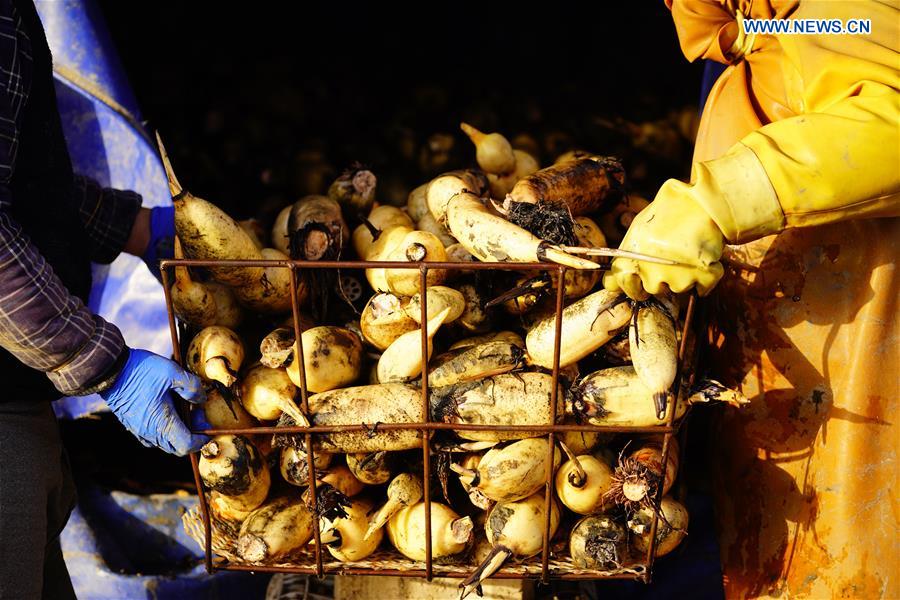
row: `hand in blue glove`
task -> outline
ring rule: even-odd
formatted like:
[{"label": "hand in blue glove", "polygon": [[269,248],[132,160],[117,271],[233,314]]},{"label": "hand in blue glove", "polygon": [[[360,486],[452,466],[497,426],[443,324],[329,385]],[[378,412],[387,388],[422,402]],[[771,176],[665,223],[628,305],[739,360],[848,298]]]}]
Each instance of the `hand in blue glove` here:
[{"label": "hand in blue glove", "polygon": [[191,433],[178,414],[174,401],[175,393],[188,402],[198,404],[205,401],[205,393],[199,378],[184,370],[172,361],[148,351],[132,349],[122,370],[112,386],[100,394],[123,425],[146,446],[155,446],[169,453],[181,456],[196,451],[209,440],[208,436]]},{"label": "hand in blue glove", "polygon": [[156,278],[161,281],[161,275],[159,265],[159,260],[172,258],[174,254],[174,243],[175,231],[173,206],[163,206],[150,209],[149,226],[149,241],[142,259]]}]

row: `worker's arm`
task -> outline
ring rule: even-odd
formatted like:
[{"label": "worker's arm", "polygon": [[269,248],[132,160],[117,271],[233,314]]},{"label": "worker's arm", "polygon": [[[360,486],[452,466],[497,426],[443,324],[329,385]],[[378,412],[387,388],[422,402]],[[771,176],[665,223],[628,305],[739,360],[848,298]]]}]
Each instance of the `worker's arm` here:
[{"label": "worker's arm", "polygon": [[91,261],[103,264],[111,263],[122,251],[142,258],[155,276],[160,279],[158,260],[162,258],[171,258],[173,254],[174,233],[174,210],[172,206],[148,208],[141,208],[142,197],[134,192],[103,187],[88,177],[75,176],[74,192],[82,225],[89,239]]},{"label": "worker's arm", "polygon": [[[116,327],[88,311],[81,301],[69,292],[9,212],[14,200],[10,186],[15,169],[21,121],[28,99],[29,86],[22,69],[23,61],[16,44],[5,45],[0,60],[0,186],[0,345],[28,366],[45,372],[59,391],[69,395],[79,395],[101,390],[110,386],[127,358],[123,337]],[[0,35],[15,40],[20,33],[17,28],[18,18],[14,13],[0,23]]]},{"label": "worker's arm", "polygon": [[137,219],[142,211],[141,206],[142,200],[139,194],[129,191],[122,191],[103,187],[93,180],[82,176],[75,176],[73,193],[79,209],[79,215],[90,244],[89,253],[91,261],[102,264],[109,264],[125,249]]},{"label": "worker's arm", "polygon": [[900,94],[895,90],[874,84],[860,82],[860,88],[871,88],[866,95],[850,97],[821,112],[798,116],[768,125],[748,136],[721,158],[698,165],[695,198],[715,222],[729,242],[738,243],[752,240],[788,227],[805,227],[858,218],[900,215]]},{"label": "worker's arm", "polygon": [[[79,299],[70,293],[6,210],[0,210],[0,344],[28,366],[45,372],[60,392],[67,395],[81,395],[98,391],[109,387],[124,363],[126,350],[122,335],[116,327],[90,312]],[[8,194],[6,183],[0,181],[0,194]]]},{"label": "worker's arm", "polygon": [[[78,396],[98,391],[124,426],[146,445],[153,445],[171,453],[182,455],[199,448],[208,438],[190,433],[178,416],[171,391],[190,402],[202,402],[204,395],[199,379],[169,360],[146,351],[128,349],[118,329],[100,317],[91,313],[78,298],[72,296],[6,210],[0,208],[0,344],[28,366],[46,372],[60,393]],[[0,195],[9,198],[9,187],[0,182]],[[8,148],[0,142],[0,152],[9,157]]]},{"label": "worker's arm", "polygon": [[[859,2],[854,17],[872,19],[873,36],[799,36],[782,42],[791,61],[784,67],[788,76],[802,78],[804,95],[796,101],[808,110],[794,117],[771,123],[748,135],[721,158],[696,165],[693,185],[668,180],[661,188],[654,202],[637,217],[620,247],[675,259],[685,266],[670,267],[618,259],[603,280],[609,289],[622,288],[635,298],[663,291],[665,286],[680,292],[695,286],[706,294],[723,274],[719,259],[725,241],[741,244],[790,227],[805,227],[859,218],[900,215],[900,77],[897,70],[900,60],[897,46],[899,10],[883,5]],[[829,9],[829,3],[814,5],[818,9]],[[868,4],[870,13],[859,11]]]},{"label": "worker's arm", "polygon": [[173,392],[192,402],[201,402],[205,396],[199,379],[169,360],[146,351],[128,349],[116,327],[88,310],[80,300],[68,291],[8,210],[15,204],[11,183],[15,172],[22,114],[28,102],[31,56],[14,42],[23,36],[22,25],[13,5],[5,5],[0,10],[0,39],[13,42],[0,44],[0,345],[30,367],[45,372],[60,392],[71,395],[100,392],[119,421],[146,445],[154,445],[172,453],[183,454],[199,448],[207,438],[191,434],[181,421],[175,408]]}]

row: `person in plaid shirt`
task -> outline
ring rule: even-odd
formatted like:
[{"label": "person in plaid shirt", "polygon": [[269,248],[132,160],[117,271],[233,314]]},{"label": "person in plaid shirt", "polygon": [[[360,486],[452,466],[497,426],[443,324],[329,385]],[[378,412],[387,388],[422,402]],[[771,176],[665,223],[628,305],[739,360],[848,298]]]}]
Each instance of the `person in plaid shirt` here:
[{"label": "person in plaid shirt", "polygon": [[199,379],[169,360],[147,351],[127,348],[117,327],[86,309],[91,262],[109,263],[122,251],[140,256],[158,273],[157,258],[166,254],[161,248],[171,246],[174,229],[172,208],[142,209],[139,194],[108,189],[73,174],[62,131],[53,88],[51,54],[32,0],[0,0],[0,348],[0,375],[4,384],[0,397],[0,599],[75,598],[58,540],[75,501],[74,489],[50,402],[60,396],[99,393],[122,424],[144,444],[181,456],[199,448],[207,438],[191,433],[175,412],[175,394],[191,402],[203,402],[204,394]]}]

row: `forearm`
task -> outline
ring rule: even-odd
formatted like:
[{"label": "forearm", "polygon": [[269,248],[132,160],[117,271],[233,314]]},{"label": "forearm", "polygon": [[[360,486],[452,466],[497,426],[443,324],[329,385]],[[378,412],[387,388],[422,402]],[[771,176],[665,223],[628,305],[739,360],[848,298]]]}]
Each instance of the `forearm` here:
[{"label": "forearm", "polygon": [[750,134],[721,158],[695,165],[694,194],[731,243],[745,242],[790,227],[806,227],[853,219],[900,215],[900,144],[900,105],[895,94],[851,97],[822,112],[806,114],[773,123]]},{"label": "forearm", "polygon": [[76,176],[74,191],[79,208],[81,222],[90,242],[90,255],[93,262],[104,264],[111,263],[122,251],[140,256],[146,248],[148,239],[147,226],[149,211],[141,208],[142,199],[140,195],[134,192],[104,188],[92,180],[84,177]]},{"label": "forearm", "polygon": [[140,208],[135,218],[128,238],[124,246],[123,251],[134,256],[141,257],[146,253],[151,237],[150,223],[151,215],[151,210],[146,208]]},{"label": "forearm", "polygon": [[79,299],[71,295],[18,225],[6,211],[0,210],[0,345],[30,367],[45,372],[59,391],[68,395],[81,395],[104,389],[112,383],[124,355],[125,345],[121,334],[116,327],[90,312]]},{"label": "forearm", "polygon": [[900,129],[900,102],[896,92],[886,92],[886,96],[850,97],[825,112],[814,113],[780,121],[750,134],[742,142],[758,157],[772,184],[785,216],[785,227],[804,227],[852,218],[896,216],[900,207]]}]

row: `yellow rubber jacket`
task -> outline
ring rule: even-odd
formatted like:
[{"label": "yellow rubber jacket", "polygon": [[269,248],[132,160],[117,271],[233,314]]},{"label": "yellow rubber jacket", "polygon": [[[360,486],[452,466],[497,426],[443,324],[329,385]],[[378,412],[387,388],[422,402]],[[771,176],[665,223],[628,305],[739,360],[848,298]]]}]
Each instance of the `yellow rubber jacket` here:
[{"label": "yellow rubber jacket", "polygon": [[[898,470],[900,377],[897,320],[900,279],[896,273],[900,153],[900,15],[896,2],[848,1],[796,2],[677,0],[669,4],[687,58],[709,58],[730,64],[712,90],[699,128],[692,183],[710,192],[694,194],[734,246],[725,251],[725,275],[712,297],[715,324],[710,334],[713,365],[721,379],[741,388],[752,404],[741,411],[725,411],[717,426],[716,505],[728,597],[855,598],[900,598]],[[871,19],[870,35],[739,36],[738,12],[747,17]]]}]

